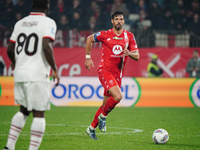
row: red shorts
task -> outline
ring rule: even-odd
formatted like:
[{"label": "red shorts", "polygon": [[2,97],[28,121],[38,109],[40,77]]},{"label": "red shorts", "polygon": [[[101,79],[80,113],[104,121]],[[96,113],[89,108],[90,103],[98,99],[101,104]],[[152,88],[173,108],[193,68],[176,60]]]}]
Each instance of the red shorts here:
[{"label": "red shorts", "polygon": [[101,71],[103,72],[98,72],[99,74],[99,79],[101,83],[104,88],[104,96],[110,96],[112,95],[108,94],[108,90],[112,87],[118,85],[121,89],[121,78],[118,78],[114,76],[113,75],[111,72],[107,71]]}]

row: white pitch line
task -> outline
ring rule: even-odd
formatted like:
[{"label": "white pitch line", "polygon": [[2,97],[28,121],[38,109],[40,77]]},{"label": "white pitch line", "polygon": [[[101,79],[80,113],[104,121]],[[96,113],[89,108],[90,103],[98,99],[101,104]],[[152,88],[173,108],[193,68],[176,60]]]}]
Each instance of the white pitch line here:
[{"label": "white pitch line", "polygon": [[[106,127],[112,129],[112,128],[115,129],[119,129],[120,131],[124,130],[128,130],[129,131],[119,132],[110,132],[102,133],[104,132],[99,133],[95,133],[98,135],[102,134],[117,135],[133,135],[135,133],[143,132],[143,130],[139,129],[128,128],[116,127]],[[69,132],[62,132],[58,133],[58,132],[54,134],[48,134],[48,132],[44,134],[46,135],[44,136],[54,136],[59,135],[57,136],[62,135],[82,135],[87,133],[84,132],[79,133],[75,132],[77,133]],[[69,126],[73,126],[86,128],[89,126],[85,125],[75,125],[59,124],[45,124],[48,126],[62,126],[66,127]],[[186,135],[189,137],[193,136],[194,137],[199,137],[200,135]],[[23,133],[20,135],[26,136],[30,136],[30,134]],[[184,135],[171,135],[170,133],[170,136],[186,136]],[[9,123],[7,122],[2,122],[2,124],[10,124],[10,121]],[[0,134],[0,136],[7,136],[7,134]],[[149,135],[151,134],[140,133],[143,135]]]},{"label": "white pitch line", "polygon": [[[119,129],[121,132],[112,132],[100,133],[96,133],[97,135],[99,134],[103,134],[118,135],[132,135],[133,133],[142,132],[144,131],[140,129],[127,128],[115,127],[106,127],[108,128]],[[62,133],[51,134],[45,133],[45,136],[49,136],[62,135],[81,135],[85,133],[81,132],[83,133],[76,133],[70,132],[72,133],[66,132],[60,132]],[[86,128],[89,126],[85,125],[75,125],[59,124],[45,124],[48,126],[65,126],[63,127],[71,126],[82,127]],[[26,133],[20,135],[29,136],[31,135],[29,134],[24,134]],[[0,134],[0,136],[5,136],[8,134]],[[122,132],[122,130],[127,130],[129,131],[124,131]],[[4,124],[8,124],[6,123],[4,122]]]},{"label": "white pitch line", "polygon": [[[110,133],[112,132],[104,133],[102,134],[116,134],[114,133],[119,134],[117,133],[121,134],[125,134],[126,133],[131,134],[129,133],[143,132],[143,130],[139,129],[128,128],[116,127],[106,127],[109,128],[117,129],[124,130],[128,130],[130,131],[122,132],[114,132]],[[46,125],[55,126],[73,126],[84,127],[85,128],[89,126],[84,125],[73,125],[59,124],[48,124]]]}]

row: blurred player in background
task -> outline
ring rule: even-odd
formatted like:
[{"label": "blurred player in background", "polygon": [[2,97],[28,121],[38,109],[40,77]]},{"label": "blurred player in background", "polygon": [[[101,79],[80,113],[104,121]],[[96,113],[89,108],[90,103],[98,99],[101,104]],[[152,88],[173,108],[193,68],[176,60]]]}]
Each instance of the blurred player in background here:
[{"label": "blurred player in background", "polygon": [[151,58],[151,62],[149,63],[147,67],[148,77],[161,77],[163,73],[163,70],[157,65],[158,57],[156,54],[153,54]]},{"label": "blurred player in background", "polygon": [[96,140],[97,138],[95,132],[96,127],[99,125],[99,129],[103,132],[107,131],[106,130],[106,118],[109,112],[111,112],[114,107],[119,103],[122,98],[121,87],[121,82],[123,74],[123,68],[125,64],[127,57],[128,56],[134,60],[139,60],[139,51],[133,34],[127,31],[122,28],[125,21],[123,12],[117,11],[113,13],[111,21],[113,25],[113,28],[106,31],[102,31],[91,35],[87,37],[86,44],[86,55],[85,64],[86,68],[90,71],[92,66],[94,68],[93,60],[92,62],[91,55],[92,43],[97,42],[102,42],[102,48],[101,61],[99,65],[98,73],[99,75],[99,79],[104,88],[104,97],[102,105],[97,111],[95,115],[94,119],[90,126],[87,128],[86,132],[92,139]]},{"label": "blurred player in background", "polygon": [[7,51],[9,57],[12,62],[11,66],[14,71],[14,75],[15,87],[14,85],[15,102],[20,105],[20,111],[15,114],[12,119],[7,144],[4,150],[8,149],[11,150],[15,149],[15,145],[20,133],[24,126],[27,118],[32,111],[33,115],[33,119],[31,127],[31,135],[29,147],[29,150],[37,150],[42,142],[43,135],[45,131],[46,124],[44,116],[45,110],[50,110],[50,82],[49,80],[50,70],[52,67],[53,73],[53,78],[57,80],[56,86],[59,84],[59,79],[53,53],[53,49],[51,45],[55,38],[56,29],[56,25],[54,21],[46,16],[47,11],[49,8],[49,0],[33,0],[32,7],[32,11],[29,16],[26,17],[16,23],[12,34],[10,40]]}]

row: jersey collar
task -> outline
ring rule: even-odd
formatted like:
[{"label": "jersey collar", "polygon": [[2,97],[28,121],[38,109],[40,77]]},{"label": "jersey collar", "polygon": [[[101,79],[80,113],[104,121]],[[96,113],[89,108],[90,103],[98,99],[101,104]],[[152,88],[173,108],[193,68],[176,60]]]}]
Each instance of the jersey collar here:
[{"label": "jersey collar", "polygon": [[37,12],[31,12],[30,15],[37,15],[46,16],[45,13]]},{"label": "jersey collar", "polygon": [[112,28],[111,30],[115,35],[120,36],[124,31],[124,29],[121,30],[123,31],[119,34],[116,34],[113,30]]}]

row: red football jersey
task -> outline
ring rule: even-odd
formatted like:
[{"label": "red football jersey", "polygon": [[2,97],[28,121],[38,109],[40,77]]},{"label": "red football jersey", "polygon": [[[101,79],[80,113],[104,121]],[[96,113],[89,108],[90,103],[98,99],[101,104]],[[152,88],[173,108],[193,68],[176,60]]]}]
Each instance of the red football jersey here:
[{"label": "red football jersey", "polygon": [[116,77],[122,77],[123,69],[123,67],[125,64],[127,57],[128,56],[124,57],[123,54],[122,49],[123,51],[126,46],[129,51],[133,51],[138,49],[134,35],[128,31],[124,30],[123,30],[121,34],[117,35],[118,34],[114,33],[113,29],[110,29],[106,31],[97,32],[99,33],[94,34],[94,38],[96,42],[102,42],[102,46],[101,51],[102,49],[101,56],[101,61],[99,65],[99,72],[103,71],[101,70],[106,70],[111,72]]}]

